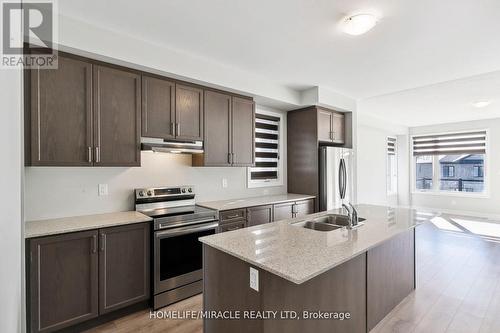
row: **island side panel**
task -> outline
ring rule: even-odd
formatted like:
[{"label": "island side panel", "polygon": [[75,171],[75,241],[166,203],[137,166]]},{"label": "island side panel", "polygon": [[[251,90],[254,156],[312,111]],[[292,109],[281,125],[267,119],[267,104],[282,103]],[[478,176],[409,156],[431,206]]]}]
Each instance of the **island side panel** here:
[{"label": "island side panel", "polygon": [[[203,247],[203,309],[206,311],[260,311],[260,293],[249,288],[249,264],[223,252],[204,244]],[[204,333],[258,333],[262,332],[262,322],[258,320],[222,320],[204,319]]]},{"label": "island side panel", "polygon": [[362,253],[356,257],[302,284],[298,285],[270,273],[263,274],[262,285],[263,289],[262,298],[262,309],[272,311],[290,310],[297,311],[302,315],[303,311],[313,312],[317,311],[328,312],[348,312],[352,318],[345,320],[266,320],[263,324],[265,333],[281,332],[294,333],[312,332],[317,333],[329,333],[342,332],[359,333],[366,332],[366,253]]},{"label": "island side panel", "polygon": [[367,252],[367,299],[368,331],[375,327],[380,320],[381,320],[398,304],[415,289],[415,230],[412,229],[395,237],[372,249]]}]

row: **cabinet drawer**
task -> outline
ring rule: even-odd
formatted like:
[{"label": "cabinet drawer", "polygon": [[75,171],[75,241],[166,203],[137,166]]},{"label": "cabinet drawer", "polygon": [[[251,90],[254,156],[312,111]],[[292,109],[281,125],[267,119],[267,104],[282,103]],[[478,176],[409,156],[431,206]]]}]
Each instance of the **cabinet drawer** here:
[{"label": "cabinet drawer", "polygon": [[228,223],[224,224],[219,227],[218,232],[219,233],[241,229],[246,227],[246,222],[245,220],[241,220],[241,221],[234,222],[232,223]]},{"label": "cabinet drawer", "polygon": [[242,219],[246,219],[246,209],[234,209],[236,210],[232,210],[222,211],[219,213],[220,223],[230,222],[234,222],[235,220]]}]

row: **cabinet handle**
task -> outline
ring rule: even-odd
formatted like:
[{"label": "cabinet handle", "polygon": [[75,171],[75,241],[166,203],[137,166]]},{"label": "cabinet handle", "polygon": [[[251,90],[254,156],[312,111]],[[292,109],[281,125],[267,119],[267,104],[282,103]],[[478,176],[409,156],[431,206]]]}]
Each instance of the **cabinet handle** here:
[{"label": "cabinet handle", "polygon": [[235,215],[227,216],[226,219],[231,219],[239,217],[238,213],[237,215]]},{"label": "cabinet handle", "polygon": [[228,164],[232,164],[231,157],[231,153],[228,153]]},{"label": "cabinet handle", "polygon": [[241,229],[241,226],[236,226],[232,227],[229,227],[225,230],[229,231],[233,231],[236,230]]},{"label": "cabinet handle", "polygon": [[106,235],[107,234],[101,233],[101,238],[100,251],[103,252],[105,251]]},{"label": "cabinet handle", "polygon": [[176,136],[179,136],[180,134],[180,123],[176,123]]},{"label": "cabinet handle", "polygon": [[93,235],[93,239],[92,252],[94,255],[97,251],[97,236],[95,235]]},{"label": "cabinet handle", "polygon": [[88,163],[92,163],[92,147],[89,146],[88,149]]},{"label": "cabinet handle", "polygon": [[100,163],[100,147],[98,146],[95,147],[96,153],[96,163]]},{"label": "cabinet handle", "polygon": [[175,123],[171,122],[171,132],[174,137],[175,135]]}]

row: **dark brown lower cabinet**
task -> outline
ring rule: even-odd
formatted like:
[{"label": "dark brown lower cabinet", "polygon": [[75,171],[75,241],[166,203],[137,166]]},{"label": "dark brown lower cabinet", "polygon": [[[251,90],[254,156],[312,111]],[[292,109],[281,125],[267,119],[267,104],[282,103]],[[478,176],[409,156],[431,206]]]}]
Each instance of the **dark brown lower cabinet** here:
[{"label": "dark brown lower cabinet", "polygon": [[150,291],[150,226],[147,222],[130,225],[73,233],[30,239],[29,244],[30,251],[28,265],[29,289],[28,294],[29,332],[50,332],[69,327],[110,312],[148,299]]},{"label": "dark brown lower cabinet", "polygon": [[279,221],[284,219],[288,219],[293,217],[293,210],[294,202],[285,202],[287,203],[276,204],[274,205],[273,214],[273,221]]},{"label": "dark brown lower cabinet", "polygon": [[381,320],[415,288],[415,251],[414,228],[397,236],[372,249],[367,252],[367,323],[368,331],[375,327],[380,320]]},{"label": "dark brown lower cabinet", "polygon": [[313,214],[314,212],[314,200],[312,199],[307,199],[309,200],[300,201],[296,202],[295,211],[295,217],[302,217],[309,214]]},{"label": "dark brown lower cabinet", "polygon": [[150,226],[146,223],[136,224],[103,229],[99,230],[100,241],[99,264],[99,313],[104,314],[149,298],[150,292],[150,285],[149,281],[150,271]]},{"label": "dark brown lower cabinet", "polygon": [[264,206],[259,206],[255,207],[247,208],[247,226],[249,227],[253,226],[272,222],[273,216],[273,206],[271,205],[266,205]]},{"label": "dark brown lower cabinet", "polygon": [[98,316],[98,273],[97,230],[45,237],[30,240],[30,259],[29,263],[30,289],[30,332],[50,332],[70,326]]}]

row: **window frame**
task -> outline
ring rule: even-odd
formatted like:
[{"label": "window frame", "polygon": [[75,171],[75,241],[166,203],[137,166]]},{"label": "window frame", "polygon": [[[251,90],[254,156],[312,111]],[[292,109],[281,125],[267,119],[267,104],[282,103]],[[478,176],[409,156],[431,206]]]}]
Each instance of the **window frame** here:
[{"label": "window frame", "polygon": [[[259,109],[256,109],[256,115],[260,114],[269,116],[279,118],[279,131],[278,157],[279,155],[278,164],[278,178],[274,180],[251,180],[251,167],[247,167],[247,188],[275,187],[284,185],[284,145],[284,114],[282,113]],[[255,140],[254,143],[255,146]]]},{"label": "window frame", "polygon": [[[386,139],[386,192],[387,196],[394,196],[398,195],[398,184],[399,180],[398,179],[399,175],[398,156],[398,151],[397,147],[398,141],[396,136],[387,136]],[[390,166],[389,163],[389,159],[391,155],[388,152],[388,145],[389,139],[393,139],[394,143],[394,154],[391,156],[394,156],[395,172],[396,175],[395,180],[395,187],[393,191],[390,190],[389,185],[389,178],[393,179],[392,178],[392,175],[389,175]]]},{"label": "window frame", "polygon": [[[485,198],[490,198],[489,169],[490,157],[490,145],[489,141],[490,135],[490,130],[487,128],[474,128],[470,129],[457,131],[412,133],[410,136],[410,155],[411,181],[411,193],[417,195],[434,195],[441,196],[462,197]],[[424,135],[438,135],[461,134],[469,133],[477,131],[485,131],[486,135],[485,155],[485,159],[483,167],[483,180],[484,188],[483,192],[464,192],[452,191],[436,190],[436,188],[430,189],[429,190],[416,188],[416,156],[413,155],[414,148],[412,143],[414,138]],[[439,184],[439,179],[435,178],[440,176],[440,167],[438,163],[434,163],[437,157],[433,157],[432,165],[433,163],[432,174],[433,184]]]}]

